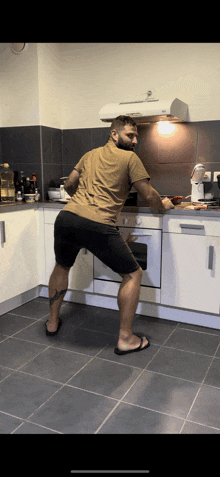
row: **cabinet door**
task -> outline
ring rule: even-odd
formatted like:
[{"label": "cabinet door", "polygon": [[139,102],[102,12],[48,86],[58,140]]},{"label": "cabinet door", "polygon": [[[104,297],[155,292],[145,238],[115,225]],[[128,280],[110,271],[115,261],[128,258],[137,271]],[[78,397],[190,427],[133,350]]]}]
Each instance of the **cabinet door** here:
[{"label": "cabinet door", "polygon": [[[69,280],[68,289],[73,290],[79,290],[93,292],[93,254],[83,248],[79,253],[73,266],[70,271],[69,276]],[[52,272],[55,264],[54,245],[54,224],[45,224],[45,257],[46,279],[45,284],[48,285],[49,279]]]},{"label": "cabinet door", "polygon": [[220,294],[220,237],[215,237],[164,233],[162,245],[162,277],[161,304],[174,306],[206,312],[219,314]]},{"label": "cabinet door", "polygon": [[38,211],[33,209],[25,210],[6,213],[1,213],[1,220],[5,222],[5,230],[6,242],[0,245],[1,248],[0,261],[1,272],[0,277],[0,301],[2,302],[20,294],[40,284],[40,272],[38,260]]}]

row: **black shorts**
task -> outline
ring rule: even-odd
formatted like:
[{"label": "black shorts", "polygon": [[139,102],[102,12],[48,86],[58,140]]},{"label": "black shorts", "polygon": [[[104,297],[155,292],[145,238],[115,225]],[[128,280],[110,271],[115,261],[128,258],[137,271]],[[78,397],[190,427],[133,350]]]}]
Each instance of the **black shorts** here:
[{"label": "black shorts", "polygon": [[71,212],[62,210],[57,217],[54,226],[54,247],[56,262],[63,267],[72,267],[81,248],[86,248],[105,264],[115,272],[122,274],[128,274],[134,272],[140,268],[129,247],[120,234],[118,227],[100,223],[79,216]]}]

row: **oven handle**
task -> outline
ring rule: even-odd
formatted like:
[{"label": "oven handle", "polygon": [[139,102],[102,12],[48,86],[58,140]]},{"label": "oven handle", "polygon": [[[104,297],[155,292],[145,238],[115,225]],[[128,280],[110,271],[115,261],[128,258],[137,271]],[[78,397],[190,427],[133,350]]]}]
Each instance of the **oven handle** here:
[{"label": "oven handle", "polygon": [[152,236],[152,234],[143,233],[139,234],[141,233],[131,233],[128,235],[133,236]]}]

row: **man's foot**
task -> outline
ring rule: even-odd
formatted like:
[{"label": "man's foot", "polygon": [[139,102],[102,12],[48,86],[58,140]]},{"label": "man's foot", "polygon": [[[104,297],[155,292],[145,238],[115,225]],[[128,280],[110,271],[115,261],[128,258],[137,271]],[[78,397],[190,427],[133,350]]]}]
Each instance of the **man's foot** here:
[{"label": "man's foot", "polygon": [[58,330],[60,327],[62,323],[60,318],[57,319],[59,320],[55,320],[51,321],[49,320],[45,323],[46,329],[46,334],[49,335],[53,335],[57,334]]},{"label": "man's foot", "polygon": [[[142,351],[142,350],[146,349],[150,346],[150,342],[144,337],[143,339],[140,335],[139,337],[140,338],[140,342],[139,346],[138,346],[131,348],[130,347],[124,350],[123,350],[116,348],[114,349],[114,353],[118,355],[124,355],[129,353],[138,352]],[[146,342],[145,346],[144,344],[144,338]]]},{"label": "man's foot", "polygon": [[[133,350],[133,349],[141,347],[140,346],[141,342],[141,338],[138,336],[134,334],[133,334],[128,338],[130,339],[125,339],[119,338],[117,345],[118,350],[125,351]],[[148,341],[146,337],[142,337],[143,341],[141,348],[141,349],[145,347],[148,343]]]}]

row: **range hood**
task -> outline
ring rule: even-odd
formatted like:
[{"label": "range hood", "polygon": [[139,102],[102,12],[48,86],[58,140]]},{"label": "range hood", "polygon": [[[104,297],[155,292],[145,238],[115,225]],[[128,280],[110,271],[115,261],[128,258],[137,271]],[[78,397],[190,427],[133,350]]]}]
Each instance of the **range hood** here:
[{"label": "range hood", "polygon": [[107,122],[111,122],[115,118],[120,115],[127,115],[133,118],[138,123],[148,123],[160,121],[185,122],[187,121],[188,109],[188,105],[182,101],[177,98],[173,100],[168,100],[162,101],[158,99],[154,100],[149,100],[129,102],[114,103],[110,103],[101,108],[99,112],[100,120]]}]

